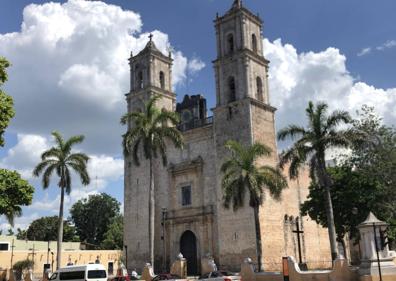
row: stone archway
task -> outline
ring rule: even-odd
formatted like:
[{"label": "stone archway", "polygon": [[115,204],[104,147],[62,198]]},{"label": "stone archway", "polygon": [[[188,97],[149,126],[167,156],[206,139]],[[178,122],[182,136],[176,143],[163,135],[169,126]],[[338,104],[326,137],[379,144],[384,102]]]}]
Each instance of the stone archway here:
[{"label": "stone archway", "polygon": [[187,230],[181,235],[180,242],[180,251],[184,257],[185,258],[187,259],[187,272],[189,276],[198,274],[197,261],[197,241],[196,237],[192,231]]}]

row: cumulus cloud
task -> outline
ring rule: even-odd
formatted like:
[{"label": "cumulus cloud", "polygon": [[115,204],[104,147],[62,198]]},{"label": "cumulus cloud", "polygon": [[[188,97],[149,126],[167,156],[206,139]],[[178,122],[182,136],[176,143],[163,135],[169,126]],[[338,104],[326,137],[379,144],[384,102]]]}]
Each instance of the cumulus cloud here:
[{"label": "cumulus cloud", "polygon": [[[315,102],[324,101],[329,104],[330,110],[341,109],[346,110],[353,114],[364,104],[374,106],[379,115],[383,117],[385,123],[391,125],[396,123],[396,88],[385,89],[377,88],[362,81],[357,81],[348,71],[346,67],[346,58],[338,49],[330,47],[325,50],[317,52],[298,53],[295,47],[290,44],[283,44],[280,38],[272,42],[264,38],[265,54],[266,58],[270,60],[269,82],[271,102],[278,110],[276,115],[277,129],[282,128],[289,124],[305,124],[305,108],[310,100]],[[284,144],[280,143],[280,148]]]},{"label": "cumulus cloud", "polygon": [[[140,15],[132,11],[124,10],[117,6],[98,1],[69,0],[65,3],[47,3],[40,5],[33,4],[26,6],[23,12],[23,20],[20,31],[0,35],[0,53],[9,59],[13,65],[10,69],[10,79],[6,86],[7,92],[13,95],[17,114],[9,130],[17,133],[47,135],[56,128],[69,135],[83,133],[87,137],[83,147],[93,153],[121,154],[120,136],[124,129],[119,124],[119,118],[126,110],[124,94],[129,91],[129,68],[127,59],[132,51],[135,55],[147,44],[149,33],[141,33],[143,21]],[[191,62],[178,50],[174,50],[173,55],[174,60],[173,79],[175,86],[183,84],[188,66],[196,65],[196,59]],[[172,48],[168,35],[158,30],[152,30],[154,43],[165,54]]]},{"label": "cumulus cloud", "polygon": [[193,74],[200,71],[201,70],[205,67],[205,63],[200,59],[198,58],[194,58],[188,62],[188,68],[189,72]]},{"label": "cumulus cloud", "polygon": [[[16,228],[30,223],[30,221],[39,217],[38,214],[47,215],[56,215],[58,212],[60,199],[59,190],[57,186],[58,179],[54,174],[51,180],[51,185],[48,190],[56,190],[56,195],[54,199],[46,190],[43,196],[39,190],[42,190],[41,182],[41,178],[33,178],[32,173],[35,166],[40,162],[42,152],[54,145],[53,140],[42,136],[29,134],[30,135],[18,134],[15,146],[8,150],[7,154],[0,161],[0,166],[9,169],[16,170],[26,179],[36,187],[32,205],[25,207],[21,218],[16,218]],[[73,174],[72,179],[72,190],[69,196],[65,196],[64,206],[66,217],[70,207],[78,200],[104,191],[110,184],[121,180],[124,172],[124,164],[123,159],[105,155],[101,155],[89,154],[90,159],[87,166],[88,172],[91,178],[91,183],[87,186],[82,186],[77,175]],[[0,229],[7,229],[10,227],[4,218],[0,217]],[[37,215],[33,217],[29,214],[33,212]],[[80,148],[77,145],[76,149]]]}]

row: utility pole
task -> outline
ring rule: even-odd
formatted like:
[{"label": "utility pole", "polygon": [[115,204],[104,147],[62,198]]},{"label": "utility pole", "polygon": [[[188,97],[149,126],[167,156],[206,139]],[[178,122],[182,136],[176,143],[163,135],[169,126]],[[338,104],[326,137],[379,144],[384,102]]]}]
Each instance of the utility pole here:
[{"label": "utility pole", "polygon": [[10,269],[12,269],[13,265],[13,261],[14,251],[15,246],[14,245],[14,239],[12,239],[11,252],[11,265]]}]

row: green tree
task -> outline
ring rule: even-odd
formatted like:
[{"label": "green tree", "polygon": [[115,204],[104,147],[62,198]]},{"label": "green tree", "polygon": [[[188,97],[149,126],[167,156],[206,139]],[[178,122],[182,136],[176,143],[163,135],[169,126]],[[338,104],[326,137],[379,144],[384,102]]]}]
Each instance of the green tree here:
[{"label": "green tree", "polygon": [[179,117],[177,113],[166,110],[161,110],[155,106],[156,102],[160,99],[158,95],[149,100],[146,104],[143,112],[134,112],[125,114],[121,119],[121,124],[125,125],[129,125],[133,124],[133,126],[128,126],[128,130],[123,136],[123,146],[124,156],[127,157],[131,154],[135,165],[139,167],[140,163],[138,154],[139,148],[143,149],[143,155],[149,162],[150,183],[149,188],[149,225],[148,229],[149,239],[150,262],[154,267],[154,245],[155,203],[154,188],[153,165],[154,159],[161,155],[163,165],[167,165],[166,144],[167,139],[177,148],[182,148],[183,142],[181,132],[174,127],[179,123]]},{"label": "green tree", "polygon": [[101,244],[101,248],[111,250],[115,249],[122,250],[123,248],[123,217],[122,215],[118,215],[118,216],[114,218],[112,223],[110,224],[106,233],[105,233],[103,242]]},{"label": "green tree", "polygon": [[17,232],[16,237],[18,240],[26,240],[27,238],[26,230],[22,230],[21,228],[17,228]]},{"label": "green tree", "polygon": [[120,204],[116,199],[105,193],[91,195],[87,198],[82,199],[78,201],[71,207],[70,212],[71,218],[76,228],[76,231],[82,241],[84,241],[94,245],[100,246],[104,239],[105,234],[108,230],[109,226],[120,213]]},{"label": "green tree", "polygon": [[13,236],[15,234],[12,228],[9,228],[8,231],[7,236]]},{"label": "green tree", "polygon": [[[354,144],[351,155],[345,156],[345,160],[340,162],[338,167],[326,168],[332,179],[331,196],[335,212],[334,219],[338,241],[342,241],[346,233],[350,233],[351,238],[359,238],[356,226],[366,218],[369,211],[373,211],[381,219],[391,224],[396,225],[396,192],[394,188],[396,163],[396,133],[394,128],[383,125],[371,107],[364,106],[359,113],[359,118],[352,122],[355,129],[365,132],[367,138]],[[322,203],[325,197],[325,193],[314,181],[310,187],[310,191],[307,200],[302,205],[302,214],[307,214],[323,226],[327,227],[326,211]],[[390,227],[389,237],[395,240],[396,228]],[[358,214],[353,214],[352,210],[357,208]]]},{"label": "green tree", "polygon": [[65,141],[59,133],[55,131],[52,134],[57,145],[42,153],[41,158],[42,161],[36,166],[32,174],[37,177],[42,173],[42,184],[44,189],[48,188],[52,174],[55,171],[59,179],[58,185],[61,190],[60,206],[59,213],[59,219],[57,243],[57,268],[59,268],[61,264],[62,243],[63,231],[63,219],[64,197],[65,192],[70,195],[72,185],[71,180],[71,170],[77,173],[83,185],[89,185],[90,179],[87,170],[87,164],[89,157],[82,153],[72,153],[72,149],[73,145],[81,143],[85,137],[81,135],[72,137]]},{"label": "green tree", "polygon": [[259,208],[262,204],[264,199],[264,188],[267,188],[274,199],[279,199],[283,189],[287,187],[287,182],[280,170],[269,165],[259,166],[256,163],[259,158],[270,156],[271,150],[266,146],[257,142],[251,146],[244,146],[238,142],[234,141],[228,141],[225,146],[231,153],[231,157],[225,160],[222,165],[221,170],[224,175],[222,179],[222,183],[224,206],[228,209],[232,204],[234,212],[244,205],[245,192],[249,193],[249,205],[253,208],[256,234],[256,246],[258,266],[258,270],[261,271],[262,263],[261,230],[259,216]]},{"label": "green tree", "polygon": [[280,166],[283,167],[290,162],[289,173],[290,178],[297,178],[300,167],[304,165],[308,162],[311,178],[325,191],[326,213],[328,230],[329,234],[332,257],[333,261],[338,255],[334,217],[330,188],[332,185],[332,180],[326,169],[326,150],[337,147],[344,148],[349,148],[353,146],[362,135],[351,129],[341,130],[337,130],[338,125],[343,124],[349,124],[353,121],[348,112],[336,110],[329,115],[327,113],[328,105],[324,103],[318,103],[316,106],[310,101],[306,110],[308,125],[306,128],[291,124],[278,132],[278,140],[285,140],[286,138],[297,139],[290,148],[283,152],[280,158]]},{"label": "green tree", "polygon": [[[26,232],[26,236],[28,240],[43,241],[53,241],[57,240],[57,232],[59,224],[59,220],[58,216],[45,216],[47,217],[42,217],[31,222]],[[68,242],[79,241],[78,236],[76,236],[76,232],[75,227],[71,225],[69,221],[65,220],[63,223],[63,241]]]},{"label": "green tree", "polygon": [[5,131],[5,130],[8,126],[10,121],[14,116],[15,112],[13,108],[13,101],[12,97],[6,94],[2,89],[2,85],[6,82],[8,78],[6,70],[10,65],[10,64],[4,57],[0,57],[0,113],[1,111],[0,118],[0,147],[4,146],[4,139],[3,135]]},{"label": "green tree", "polygon": [[13,225],[14,221],[14,218],[19,216],[22,214],[22,210],[21,206],[26,206],[31,204],[33,196],[34,191],[34,187],[29,184],[26,180],[22,179],[18,172],[14,171],[10,171],[5,169],[0,169],[0,215],[5,215],[5,216],[10,224]]}]

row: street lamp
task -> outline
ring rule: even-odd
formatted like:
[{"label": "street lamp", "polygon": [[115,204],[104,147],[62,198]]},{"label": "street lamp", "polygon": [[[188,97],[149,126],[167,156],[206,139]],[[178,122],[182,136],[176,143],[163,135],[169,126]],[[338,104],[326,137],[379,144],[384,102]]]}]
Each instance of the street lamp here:
[{"label": "street lamp", "polygon": [[128,273],[128,246],[126,245],[124,245],[125,251],[125,265]]}]

